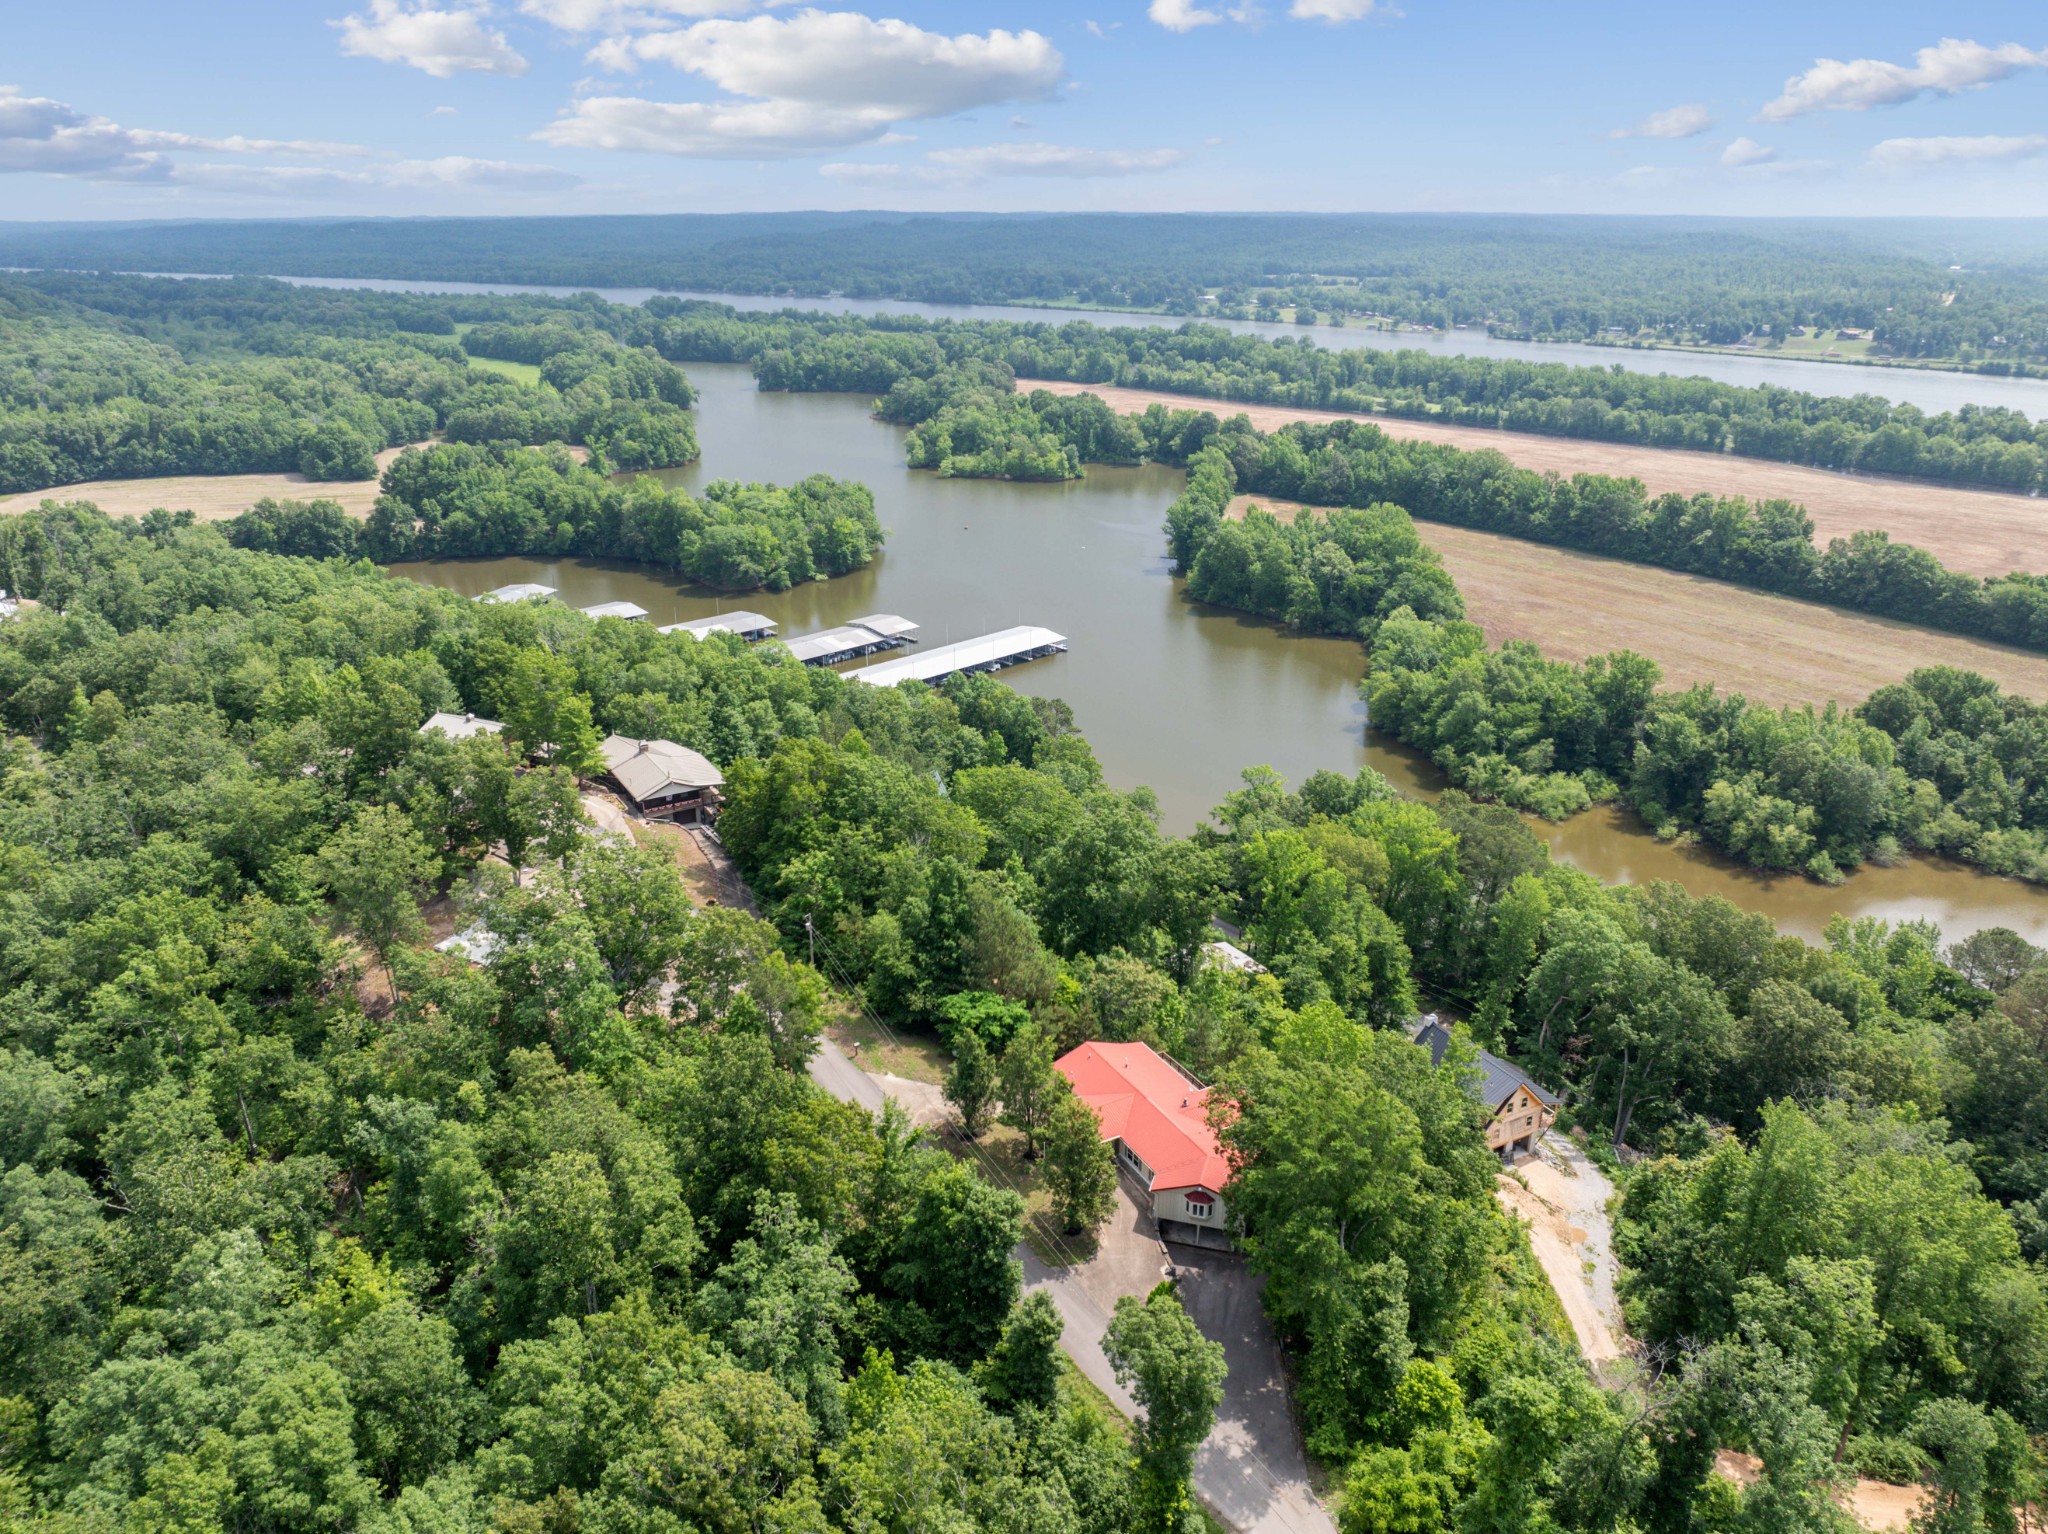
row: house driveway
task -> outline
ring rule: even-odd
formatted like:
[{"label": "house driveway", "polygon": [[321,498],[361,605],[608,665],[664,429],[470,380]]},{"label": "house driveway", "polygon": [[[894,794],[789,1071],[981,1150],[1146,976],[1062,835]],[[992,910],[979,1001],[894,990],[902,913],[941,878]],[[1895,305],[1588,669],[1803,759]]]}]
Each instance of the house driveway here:
[{"label": "house driveway", "polygon": [[1264,1280],[1248,1271],[1239,1253],[1176,1245],[1170,1248],[1177,1268],[1179,1293],[1186,1310],[1205,1336],[1222,1344],[1229,1370],[1214,1427],[1195,1460],[1195,1485],[1209,1505],[1228,1525],[1247,1534],[1334,1534],[1334,1524],[1311,1490],[1303,1444],[1294,1418],[1281,1351],[1260,1298]]},{"label": "house driveway", "polygon": [[1615,1193],[1612,1184],[1568,1137],[1552,1132],[1542,1136],[1537,1154],[1520,1160],[1497,1180],[1497,1198],[1526,1224],[1532,1251],[1548,1278],[1586,1360],[1596,1376],[1612,1383],[1629,1352],[1615,1289],[1618,1269],[1607,1205]]},{"label": "house driveway", "polygon": [[[1229,1371],[1214,1428],[1195,1458],[1194,1488],[1203,1501],[1238,1534],[1335,1534],[1334,1523],[1310,1491],[1304,1450],[1293,1418],[1279,1346],[1259,1301],[1263,1282],[1247,1272],[1239,1255],[1177,1245],[1168,1249],[1184,1306],[1205,1336],[1223,1345]],[[1116,1212],[1099,1233],[1097,1255],[1085,1264],[1052,1269],[1023,1243],[1017,1249],[1026,1291],[1049,1294],[1065,1322],[1060,1344],[1084,1375],[1128,1418],[1143,1415],[1117,1378],[1101,1347],[1117,1299],[1125,1295],[1143,1298],[1164,1276],[1165,1260],[1152,1220],[1121,1175]],[[879,1113],[885,1096],[900,1101],[914,1120],[930,1113],[933,1087],[891,1076],[869,1077],[830,1039],[822,1039],[809,1074],[834,1095]]]}]

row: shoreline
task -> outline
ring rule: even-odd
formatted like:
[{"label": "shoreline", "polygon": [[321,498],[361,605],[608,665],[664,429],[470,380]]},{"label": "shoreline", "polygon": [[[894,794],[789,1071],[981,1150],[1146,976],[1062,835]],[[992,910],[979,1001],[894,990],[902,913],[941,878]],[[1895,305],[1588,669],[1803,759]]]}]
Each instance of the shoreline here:
[{"label": "shoreline", "polygon": [[1223,420],[1242,413],[1261,431],[1299,422],[1357,421],[1375,426],[1393,439],[1435,442],[1467,451],[1496,450],[1521,467],[1567,477],[1584,472],[1640,480],[1651,493],[1790,500],[1803,506],[1812,522],[1816,545],[1871,529],[1927,550],[1955,572],[1984,577],[2039,571],[2048,563],[2048,500],[1996,490],[1965,489],[1915,480],[1852,474],[1725,453],[1632,445],[1441,422],[1416,417],[1249,403],[1114,385],[1078,384],[1055,380],[1019,380],[1020,392],[1043,390],[1063,397],[1092,392],[1120,413],[1141,414],[1150,404],[1210,411]]}]

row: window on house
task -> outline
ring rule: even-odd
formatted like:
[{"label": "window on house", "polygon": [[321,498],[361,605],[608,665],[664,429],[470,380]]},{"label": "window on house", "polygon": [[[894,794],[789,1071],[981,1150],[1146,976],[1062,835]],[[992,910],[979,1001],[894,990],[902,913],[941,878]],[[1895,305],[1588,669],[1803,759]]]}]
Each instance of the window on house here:
[{"label": "window on house", "polygon": [[1210,1217],[1213,1206],[1211,1197],[1205,1193],[1190,1193],[1183,1196],[1184,1200],[1191,1216],[1197,1219],[1206,1219]]}]

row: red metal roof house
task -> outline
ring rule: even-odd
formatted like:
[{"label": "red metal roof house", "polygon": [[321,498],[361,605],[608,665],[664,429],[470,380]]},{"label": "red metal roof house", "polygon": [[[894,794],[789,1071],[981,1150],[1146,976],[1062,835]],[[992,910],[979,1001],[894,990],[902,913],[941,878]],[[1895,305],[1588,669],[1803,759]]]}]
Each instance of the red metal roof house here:
[{"label": "red metal roof house", "polygon": [[[1145,1044],[1088,1042],[1063,1055],[1055,1065],[1098,1118],[1103,1138],[1112,1143],[1121,1166],[1149,1190],[1153,1213],[1164,1234],[1219,1241],[1228,1227],[1222,1193],[1230,1169],[1207,1119],[1208,1090]],[[1195,1227],[1191,1233],[1169,1230],[1175,1224]]]}]

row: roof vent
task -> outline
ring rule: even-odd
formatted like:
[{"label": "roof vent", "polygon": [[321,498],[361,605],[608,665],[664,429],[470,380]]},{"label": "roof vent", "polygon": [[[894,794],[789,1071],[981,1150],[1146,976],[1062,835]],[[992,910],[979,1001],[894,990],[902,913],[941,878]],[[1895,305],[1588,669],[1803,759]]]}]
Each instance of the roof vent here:
[{"label": "roof vent", "polygon": [[464,718],[466,722],[473,722],[477,717],[474,712],[465,712]]},{"label": "roof vent", "polygon": [[635,755],[647,753],[649,747],[649,742],[643,739],[637,742]]}]

